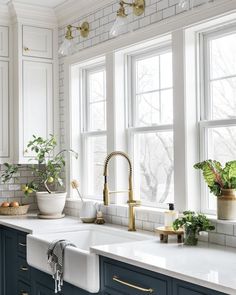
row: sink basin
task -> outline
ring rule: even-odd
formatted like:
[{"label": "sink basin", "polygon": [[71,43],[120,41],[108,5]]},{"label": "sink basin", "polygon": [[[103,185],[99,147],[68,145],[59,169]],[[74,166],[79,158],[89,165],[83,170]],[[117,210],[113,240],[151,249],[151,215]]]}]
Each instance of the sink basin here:
[{"label": "sink basin", "polygon": [[42,271],[49,273],[52,273],[47,262],[47,255],[46,255],[49,244],[53,241],[59,239],[65,239],[75,244],[76,248],[72,247],[67,247],[65,251],[64,262],[64,280],[78,287],[93,293],[97,293],[100,288],[99,263],[99,257],[91,251],[91,247],[95,246],[124,243],[129,243],[153,239],[150,236],[118,229],[112,227],[95,225],[80,225],[77,229],[69,232],[61,232],[33,235],[27,235],[27,261],[29,265]]}]

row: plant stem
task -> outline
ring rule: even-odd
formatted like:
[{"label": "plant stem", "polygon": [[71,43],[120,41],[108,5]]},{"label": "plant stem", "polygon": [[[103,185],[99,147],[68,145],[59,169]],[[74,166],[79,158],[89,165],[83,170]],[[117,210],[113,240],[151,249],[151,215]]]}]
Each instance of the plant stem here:
[{"label": "plant stem", "polygon": [[47,180],[45,180],[44,183],[44,185],[48,193],[51,194],[52,192],[49,188],[47,184]]}]

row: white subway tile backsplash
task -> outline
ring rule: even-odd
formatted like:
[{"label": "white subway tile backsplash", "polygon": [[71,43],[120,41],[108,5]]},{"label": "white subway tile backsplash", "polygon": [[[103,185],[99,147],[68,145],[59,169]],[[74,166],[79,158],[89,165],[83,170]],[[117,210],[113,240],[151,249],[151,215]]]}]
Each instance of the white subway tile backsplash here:
[{"label": "white subway tile backsplash", "polygon": [[236,237],[234,236],[227,236],[226,234],[226,246],[230,247],[234,247],[235,249],[236,245]]},{"label": "white subway tile backsplash", "polygon": [[225,239],[226,241],[225,235],[220,234],[216,233],[209,233],[209,242],[212,243],[221,245],[225,246]]},{"label": "white subway tile backsplash", "polygon": [[171,6],[173,7],[170,7],[166,9],[163,10],[163,19],[168,18],[174,15],[175,15],[175,6]]},{"label": "white subway tile backsplash", "polygon": [[217,233],[222,233],[228,235],[233,235],[234,233],[234,228],[233,224],[229,224],[218,222],[216,226],[216,229]]}]

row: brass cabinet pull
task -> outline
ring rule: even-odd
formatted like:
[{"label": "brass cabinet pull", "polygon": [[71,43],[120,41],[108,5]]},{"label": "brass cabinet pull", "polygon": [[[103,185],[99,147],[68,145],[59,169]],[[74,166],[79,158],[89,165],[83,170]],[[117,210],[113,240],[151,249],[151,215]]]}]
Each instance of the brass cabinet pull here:
[{"label": "brass cabinet pull", "polygon": [[26,244],[24,243],[19,243],[19,246],[26,247]]},{"label": "brass cabinet pull", "polygon": [[22,271],[28,271],[28,267],[21,266],[20,269]]},{"label": "brass cabinet pull", "polygon": [[143,288],[139,286],[134,285],[124,281],[120,280],[117,276],[113,276],[113,281],[114,281],[123,285],[128,286],[128,287],[133,288],[140,291],[145,292],[150,294],[154,292],[155,291],[151,288]]},{"label": "brass cabinet pull", "polygon": [[30,294],[22,290],[20,291],[20,295],[28,295]]},{"label": "brass cabinet pull", "polygon": [[29,51],[30,49],[28,47],[24,47],[24,51]]}]

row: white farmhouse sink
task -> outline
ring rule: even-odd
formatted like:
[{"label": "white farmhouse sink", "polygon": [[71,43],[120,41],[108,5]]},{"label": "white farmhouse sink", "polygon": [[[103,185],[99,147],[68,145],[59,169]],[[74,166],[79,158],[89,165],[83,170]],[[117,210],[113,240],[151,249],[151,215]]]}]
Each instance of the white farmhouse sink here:
[{"label": "white farmhouse sink", "polygon": [[100,287],[99,274],[99,257],[91,251],[91,247],[95,246],[113,244],[134,242],[152,239],[152,237],[138,233],[134,233],[106,226],[92,225],[80,225],[76,230],[69,232],[62,232],[33,235],[27,235],[27,260],[29,265],[42,271],[49,273],[51,273],[50,269],[47,263],[47,250],[50,243],[55,240],[60,239],[64,239],[68,240],[76,245],[76,248],[71,247],[67,247],[65,251],[64,262],[64,280],[78,287],[93,293],[98,292]]}]

